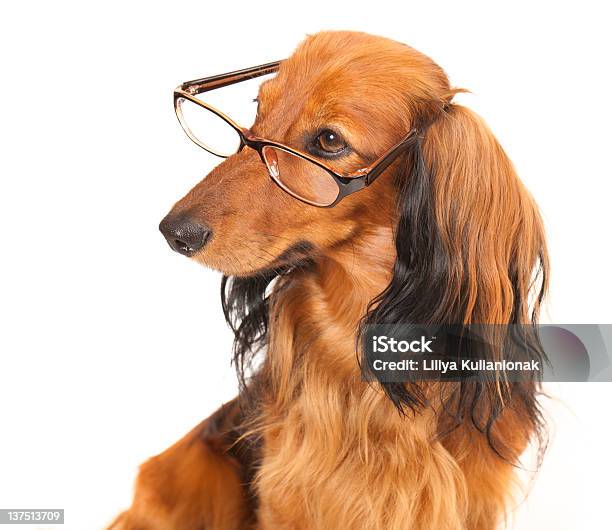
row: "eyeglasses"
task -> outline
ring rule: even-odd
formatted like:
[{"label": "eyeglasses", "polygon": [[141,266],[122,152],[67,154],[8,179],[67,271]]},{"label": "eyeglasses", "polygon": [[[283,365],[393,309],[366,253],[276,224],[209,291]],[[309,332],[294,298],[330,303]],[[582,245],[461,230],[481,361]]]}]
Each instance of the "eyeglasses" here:
[{"label": "eyeglasses", "polygon": [[340,174],[322,161],[312,156],[281,143],[258,137],[252,134],[249,129],[242,127],[219,110],[195,97],[199,94],[265,75],[277,72],[282,61],[277,61],[245,69],[185,82],[174,90],[174,108],[180,124],[190,139],[200,147],[217,156],[226,158],[248,147],[258,152],[262,161],[266,165],[269,175],[278,186],[296,199],[317,207],[332,207],[345,197],[368,186],[397,158],[399,154],[417,138],[417,130],[412,128],[402,140],[368,166],[347,174]]}]

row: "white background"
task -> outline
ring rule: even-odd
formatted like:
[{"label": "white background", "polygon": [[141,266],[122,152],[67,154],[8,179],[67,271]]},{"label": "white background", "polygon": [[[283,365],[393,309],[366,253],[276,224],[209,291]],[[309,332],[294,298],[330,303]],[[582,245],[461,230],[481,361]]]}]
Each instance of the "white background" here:
[{"label": "white background", "polygon": [[[376,2],[218,2],[4,2],[0,14],[0,182],[0,270],[0,508],[64,507],[67,529],[100,529],[121,508],[128,505],[137,464],[168,446],[236,392],[229,360],[231,337],[222,319],[218,293],[219,276],[170,251],[156,227],[170,207],[217,162],[183,136],[172,110],[171,91],[180,81],[286,57],[305,35],[323,29],[357,29],[394,38],[427,53],[446,69],[453,83],[474,92],[459,99],[481,113],[493,128],[542,208],[548,231],[552,263],[552,288],[547,320],[560,323],[612,322],[610,307],[610,32],[604,2],[546,3]],[[555,433],[550,451],[529,498],[515,517],[515,529],[611,529],[609,509],[611,384],[565,384],[550,390],[556,398],[548,403]]]}]

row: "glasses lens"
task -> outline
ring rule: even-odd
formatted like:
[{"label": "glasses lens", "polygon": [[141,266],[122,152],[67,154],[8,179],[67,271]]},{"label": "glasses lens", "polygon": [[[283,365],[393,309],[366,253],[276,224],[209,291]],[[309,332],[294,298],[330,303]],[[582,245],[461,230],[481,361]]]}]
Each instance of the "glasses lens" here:
[{"label": "glasses lens", "polygon": [[237,152],[241,141],[240,136],[236,130],[222,118],[213,112],[185,98],[179,98],[177,101],[177,115],[182,126],[191,139],[208,151],[218,156],[227,157]]},{"label": "glasses lens", "polygon": [[262,152],[271,177],[283,188],[292,194],[312,204],[319,206],[329,206],[335,201],[339,193],[339,187],[331,175],[325,170],[312,162],[276,147],[266,146]]}]

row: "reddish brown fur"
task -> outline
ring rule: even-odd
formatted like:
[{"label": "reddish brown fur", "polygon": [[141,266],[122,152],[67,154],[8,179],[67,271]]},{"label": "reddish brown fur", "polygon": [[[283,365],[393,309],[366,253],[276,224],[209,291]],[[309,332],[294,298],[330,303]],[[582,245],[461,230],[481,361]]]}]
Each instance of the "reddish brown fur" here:
[{"label": "reddish brown fur", "polygon": [[[503,517],[512,489],[513,466],[493,453],[482,434],[467,424],[443,436],[435,399],[419,414],[403,418],[379,388],[362,383],[355,353],[355,333],[370,301],[388,284],[395,256],[394,233],[397,216],[397,193],[393,178],[397,163],[372,186],[351,196],[332,209],[318,209],[299,202],[280,190],[270,179],[257,154],[247,148],[219,165],[173,207],[175,213],[186,213],[212,227],[215,237],[194,259],[230,275],[249,275],[274,265],[281,254],[297,242],[309,241],[313,246],[314,269],[290,273],[272,298],[269,345],[262,372],[266,382],[260,411],[251,426],[264,440],[254,487],[259,502],[255,520],[241,485],[237,461],[227,452],[229,444],[213,432],[203,438],[197,430],[142,467],[133,506],[112,525],[117,529],[360,529],[493,529]],[[331,32],[310,36],[281,67],[277,77],[261,86],[259,112],[252,132],[297,147],[302,131],[333,123],[359,152],[335,164],[343,172],[357,170],[399,140],[414,124],[415,116],[438,118],[425,135],[424,151],[436,194],[436,217],[445,243],[456,257],[455,284],[448,286],[449,304],[459,296],[459,279],[469,278],[469,302],[465,322],[509,323],[514,297],[508,276],[508,263],[516,263],[520,287],[527,292],[543,235],[537,210],[490,131],[469,109],[450,103],[454,94],[443,71],[425,55],[394,41],[359,33]],[[523,426],[520,405],[506,408],[495,426],[496,433],[513,454],[521,454],[533,433]]]},{"label": "reddish brown fur", "polygon": [[239,462],[227,453],[228,448],[221,435],[225,427],[216,423],[213,416],[199,425],[188,434],[163,453],[149,460],[141,466],[136,486],[136,494],[131,509],[122,514],[110,525],[109,529],[168,529],[199,530],[204,527],[222,530],[243,530],[252,516],[252,509],[242,484],[242,474],[239,468]]}]

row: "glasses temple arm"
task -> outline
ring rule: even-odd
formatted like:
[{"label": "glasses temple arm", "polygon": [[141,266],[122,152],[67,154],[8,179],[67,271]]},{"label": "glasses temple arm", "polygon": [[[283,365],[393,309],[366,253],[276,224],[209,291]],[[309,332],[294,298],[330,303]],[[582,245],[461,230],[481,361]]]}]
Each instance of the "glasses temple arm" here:
[{"label": "glasses temple arm", "polygon": [[199,94],[208,91],[227,86],[249,79],[277,72],[282,60],[223,74],[197,79],[183,83],[180,88],[193,95]]},{"label": "glasses temple arm", "polygon": [[384,154],[369,167],[373,168],[367,172],[366,182],[366,186],[372,183],[377,178],[392,164],[402,151],[406,147],[414,142],[418,137],[416,129],[412,129],[405,138],[398,143],[398,144],[385,154]]}]

